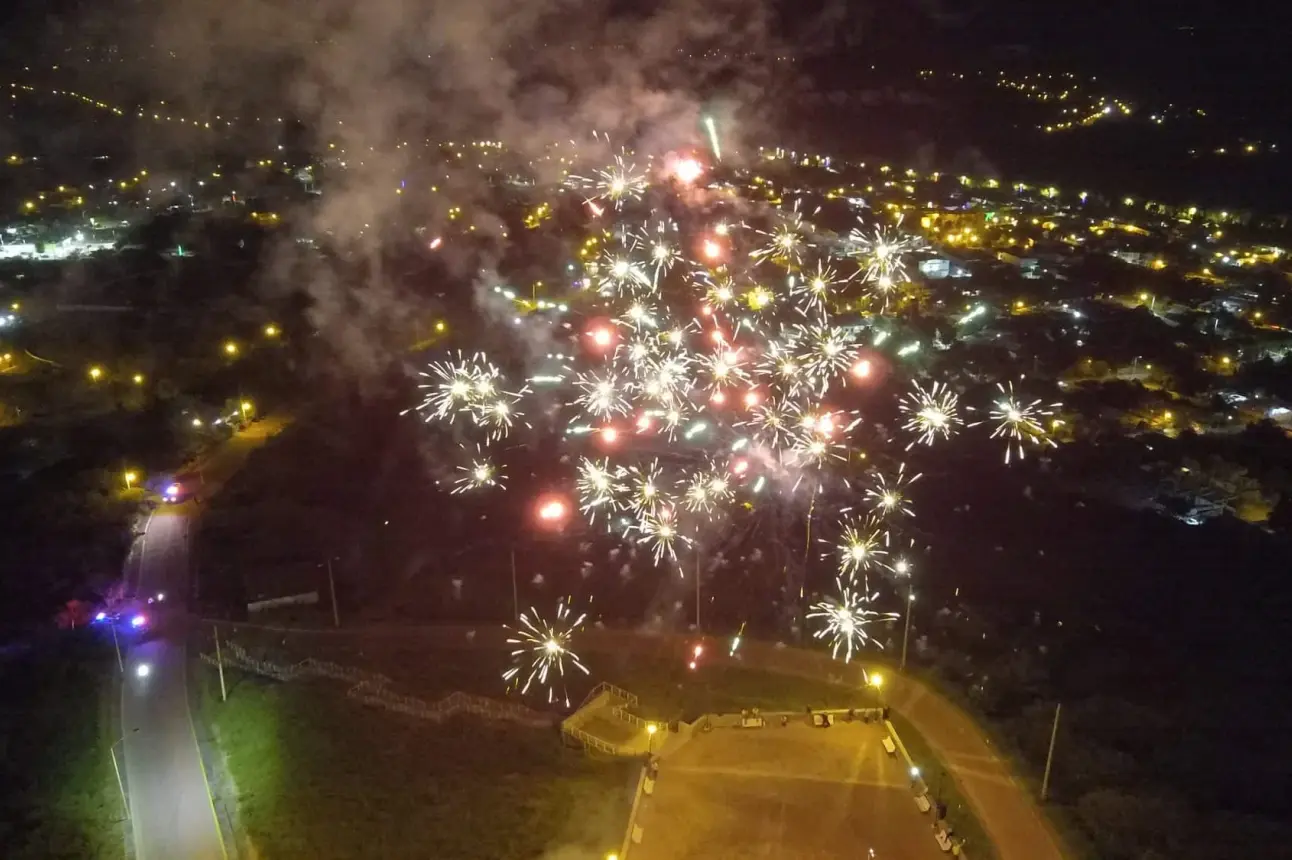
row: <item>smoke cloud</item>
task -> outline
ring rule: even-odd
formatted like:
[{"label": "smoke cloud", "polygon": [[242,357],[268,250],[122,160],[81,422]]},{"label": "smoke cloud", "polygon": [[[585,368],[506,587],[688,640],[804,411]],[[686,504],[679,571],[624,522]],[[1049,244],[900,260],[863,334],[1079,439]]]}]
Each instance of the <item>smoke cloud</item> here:
[{"label": "smoke cloud", "polygon": [[[450,217],[449,206],[470,208],[480,241],[468,255],[446,247],[441,264],[469,281],[501,257],[507,240],[501,211],[489,227],[488,209],[499,205],[478,171],[447,169],[435,160],[442,141],[498,140],[521,162],[539,162],[553,143],[564,143],[571,157],[606,160],[623,145],[646,157],[702,143],[701,115],[714,114],[722,126],[724,158],[735,158],[769,136],[776,106],[801,86],[771,0],[669,0],[620,8],[611,0],[362,0],[178,0],[144,7],[120,19],[128,54],[170,55],[173,75],[139,70],[138,90],[196,115],[234,117],[245,141],[303,147],[327,159],[321,195],[308,206],[305,231],[323,251],[348,261],[343,271],[283,241],[266,268],[267,288],[304,289],[313,300],[312,321],[349,367],[362,374],[379,368],[395,354],[388,338],[427,305],[427,296],[395,285],[380,256],[393,237],[407,237],[415,227],[433,238]],[[395,194],[403,181],[435,182],[438,193],[428,198]],[[192,163],[192,139],[183,144],[183,158]]]}]

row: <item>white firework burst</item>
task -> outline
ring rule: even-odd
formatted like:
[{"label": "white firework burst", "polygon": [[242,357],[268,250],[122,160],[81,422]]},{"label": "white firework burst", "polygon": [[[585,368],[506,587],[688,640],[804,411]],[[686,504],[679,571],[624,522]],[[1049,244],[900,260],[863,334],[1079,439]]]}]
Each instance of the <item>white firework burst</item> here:
[{"label": "white firework burst", "polygon": [[917,438],[908,445],[908,451],[916,442],[931,445],[938,437],[949,439],[962,423],[958,413],[958,396],[941,382],[935,382],[925,390],[917,381],[912,391],[903,397],[899,404],[899,410],[908,417],[903,429],[917,434]]},{"label": "white firework burst", "polygon": [[576,376],[574,383],[581,393],[574,401],[589,418],[596,420],[606,420],[626,414],[630,407],[628,398],[619,379],[613,372],[608,371],[603,373],[581,373]]},{"label": "white firework burst", "polygon": [[852,336],[841,327],[819,324],[808,326],[799,325],[794,328],[793,345],[798,362],[803,369],[808,383],[818,398],[824,396],[833,382],[849,370],[854,365],[857,348]]},{"label": "white firework burst", "polygon": [[680,533],[673,507],[666,505],[658,505],[652,510],[642,510],[636,521],[630,528],[638,533],[637,543],[650,546],[654,560],[657,565],[662,558],[676,559],[676,546],[679,542],[685,544],[690,541]]},{"label": "white firework burst", "polygon": [[1005,460],[1007,465],[1013,456],[1024,460],[1026,447],[1030,445],[1058,447],[1049,435],[1041,419],[1051,418],[1060,404],[1043,405],[1039,399],[1025,404],[1015,396],[1012,381],[1007,385],[997,384],[1000,395],[989,414],[990,420],[997,422],[990,438],[1002,438],[1006,443]]},{"label": "white firework burst", "polygon": [[500,471],[487,457],[477,456],[467,465],[461,465],[457,467],[457,471],[462,474],[454,481],[455,486],[450,494],[458,494],[474,490],[497,487],[503,487],[505,483],[505,477]]},{"label": "white firework burst", "polygon": [[882,650],[882,644],[870,637],[868,627],[873,623],[891,622],[898,616],[894,613],[880,613],[868,607],[877,595],[869,593],[864,581],[860,587],[851,579],[841,576],[836,579],[837,596],[826,599],[812,606],[805,618],[822,624],[821,628],[814,634],[814,638],[831,642],[831,657],[837,660],[842,652],[844,662],[850,661],[854,653],[871,641]]},{"label": "white firework burst", "polygon": [[586,620],[586,613],[575,616],[568,598],[558,602],[554,617],[550,622],[544,619],[532,608],[520,615],[517,628],[511,631],[506,643],[515,647],[510,656],[514,664],[503,673],[503,679],[524,696],[534,686],[546,691],[548,703],[563,701],[567,708],[570,704],[564,684],[567,664],[586,675],[590,672],[571,647],[572,640]]},{"label": "white firework burst", "polygon": [[782,209],[777,212],[778,224],[770,231],[755,231],[768,240],[766,244],[752,252],[750,256],[757,261],[770,261],[782,263],[791,270],[798,268],[801,264],[804,251],[812,246],[808,238],[812,227],[805,221],[801,211],[801,200],[797,200],[789,211]]},{"label": "white firework burst", "polygon": [[914,512],[907,494],[908,488],[920,478],[921,474],[908,477],[905,472],[905,463],[901,463],[895,475],[890,478],[881,473],[876,475],[874,486],[866,490],[866,497],[877,515],[901,514],[914,517]]},{"label": "white firework burst", "polygon": [[636,165],[627,163],[623,156],[615,156],[612,164],[596,173],[595,177],[588,179],[578,178],[580,183],[596,192],[596,199],[602,199],[610,203],[616,210],[621,209],[625,202],[631,200],[640,200],[649,183],[646,173],[637,171]]},{"label": "white firework burst", "polygon": [[616,507],[618,498],[627,489],[623,482],[624,470],[620,467],[612,467],[605,458],[598,462],[584,457],[579,463],[576,487],[580,502],[580,509],[594,522],[598,511],[603,508],[612,510]]},{"label": "white firework burst", "polygon": [[835,549],[840,576],[851,577],[860,572],[863,573],[880,564],[886,554],[887,534],[880,523],[872,519],[860,521],[843,522],[840,540]]},{"label": "white firework burst", "polygon": [[818,318],[824,320],[829,315],[832,292],[838,281],[837,272],[823,262],[819,262],[814,271],[790,275],[789,286],[790,295],[795,298],[799,311],[805,316]]},{"label": "white firework burst", "polygon": [[682,505],[690,512],[708,514],[731,499],[733,495],[728,474],[712,462],[705,468],[697,471],[685,482]]}]

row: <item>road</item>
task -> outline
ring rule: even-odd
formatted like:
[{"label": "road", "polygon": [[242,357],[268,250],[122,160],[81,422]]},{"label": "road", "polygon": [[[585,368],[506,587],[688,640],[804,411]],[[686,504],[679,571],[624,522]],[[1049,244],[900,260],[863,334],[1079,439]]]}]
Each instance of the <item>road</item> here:
[{"label": "road", "polygon": [[[224,860],[228,856],[200,756],[187,693],[186,605],[192,594],[189,557],[190,539],[199,509],[195,502],[161,507],[149,519],[144,533],[133,547],[126,569],[127,588],[138,597],[164,592],[168,600],[154,612],[152,638],[128,645],[121,705],[123,756],[136,860]],[[189,469],[202,475],[201,495],[208,498],[244,463],[248,454],[287,424],[286,420],[268,418],[238,434]],[[146,677],[138,674],[141,665],[149,668]]]},{"label": "road", "polygon": [[[157,625],[155,638],[129,647],[121,704],[125,771],[129,794],[136,860],[223,860],[227,856],[198,749],[188,702],[182,601],[187,588],[189,512],[178,508],[164,509],[151,517],[135,553],[135,594],[167,593],[168,607],[152,621]],[[139,666],[150,667],[147,677],[137,676]]]}]

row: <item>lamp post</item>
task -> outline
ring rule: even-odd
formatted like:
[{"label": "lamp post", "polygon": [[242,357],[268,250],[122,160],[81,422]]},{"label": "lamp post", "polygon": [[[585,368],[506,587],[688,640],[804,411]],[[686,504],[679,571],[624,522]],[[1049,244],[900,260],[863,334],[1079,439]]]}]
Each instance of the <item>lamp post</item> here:
[{"label": "lamp post", "polygon": [[898,574],[907,578],[908,587],[901,655],[899,665],[899,671],[904,671],[906,666],[911,614],[911,609],[915,599],[913,591],[912,566],[906,559],[899,559],[894,566],[894,571]]},{"label": "lamp post", "polygon": [[657,732],[658,728],[655,723],[648,723],[646,729],[648,736],[648,754],[653,757],[653,746],[654,738]]},{"label": "lamp post", "polygon": [[134,470],[124,472],[123,477],[127,490],[132,489],[134,482],[138,479],[138,475]]},{"label": "lamp post", "polygon": [[874,689],[876,697],[880,707],[883,708],[883,700],[882,691],[884,680],[883,675],[874,673],[868,676],[868,684]]}]

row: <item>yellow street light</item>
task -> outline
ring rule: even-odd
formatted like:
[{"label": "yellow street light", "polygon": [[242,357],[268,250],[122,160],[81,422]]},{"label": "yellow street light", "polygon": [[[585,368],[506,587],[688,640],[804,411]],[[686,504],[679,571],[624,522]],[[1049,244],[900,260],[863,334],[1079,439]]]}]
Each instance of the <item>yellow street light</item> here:
[{"label": "yellow street light", "polygon": [[88,371],[88,375],[92,381],[99,381],[103,375],[103,370],[97,366],[92,366]]},{"label": "yellow street light", "polygon": [[240,409],[244,417],[252,411],[254,407],[252,402],[244,399],[240,404]]},{"label": "yellow street light", "polygon": [[132,380],[136,385],[141,385],[145,382],[145,378],[143,374],[137,373],[133,375]]},{"label": "yellow street light", "polygon": [[238,345],[232,341],[226,341],[223,347],[225,354],[231,356],[236,356],[239,351]]},{"label": "yellow street light", "polygon": [[191,422],[191,424],[194,428],[198,428],[204,425],[200,418],[194,417]]},{"label": "yellow street light", "polygon": [[280,332],[279,328],[273,324],[267,324],[264,329],[264,335],[269,338],[274,338],[278,336]]},{"label": "yellow street light", "polygon": [[437,321],[435,324],[435,330],[438,334],[444,332],[446,328],[446,324],[442,321]]},{"label": "yellow street light", "polygon": [[869,679],[869,684],[877,689],[877,690],[882,688],[884,680],[883,676],[879,674],[872,674]]},{"label": "yellow street light", "polygon": [[138,477],[137,473],[134,471],[126,471],[123,476],[127,489],[130,489]]}]

